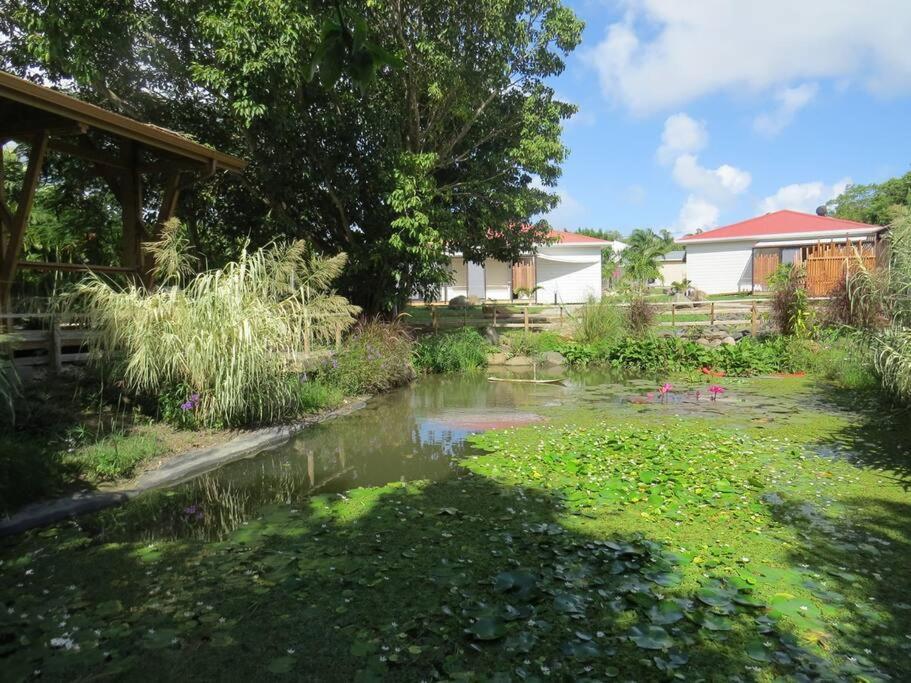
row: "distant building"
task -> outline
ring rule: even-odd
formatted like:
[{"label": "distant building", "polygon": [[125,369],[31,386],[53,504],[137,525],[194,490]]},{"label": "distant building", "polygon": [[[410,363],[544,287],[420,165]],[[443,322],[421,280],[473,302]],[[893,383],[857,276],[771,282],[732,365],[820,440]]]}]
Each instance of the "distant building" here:
[{"label": "distant building", "polygon": [[516,292],[525,293],[534,290],[530,297],[532,301],[544,304],[585,302],[589,297],[600,297],[602,289],[602,249],[623,243],[607,241],[567,231],[551,231],[548,236],[554,243],[539,246],[535,254],[524,256],[515,264],[488,259],[483,265],[467,261],[459,254],[453,254],[451,258],[453,279],[452,283],[441,287],[440,298],[447,301],[457,296],[472,296],[484,300],[508,301],[516,298]]},{"label": "distant building", "polygon": [[882,260],[884,244],[882,237],[887,228],[832,217],[782,210],[748,220],[679,238],[675,241],[685,248],[687,277],[695,288],[711,294],[767,291],[769,277],[781,263],[806,263],[808,290],[812,296],[825,296],[843,275],[846,259],[856,254],[872,265]]},{"label": "distant building", "polygon": [[687,278],[686,255],[685,250],[675,250],[666,253],[658,259],[658,263],[661,275],[661,284],[668,286],[675,282],[681,282]]}]

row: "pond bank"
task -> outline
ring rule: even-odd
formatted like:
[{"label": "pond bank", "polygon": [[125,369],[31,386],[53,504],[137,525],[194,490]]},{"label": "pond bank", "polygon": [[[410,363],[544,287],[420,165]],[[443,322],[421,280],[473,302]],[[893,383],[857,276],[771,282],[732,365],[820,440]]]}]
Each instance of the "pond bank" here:
[{"label": "pond bank", "polygon": [[17,533],[72,517],[86,514],[124,503],[145,491],[171,486],[240,459],[253,456],[266,450],[278,447],[305,428],[339,417],[351,414],[365,407],[370,397],[364,396],[352,399],[340,407],[286,425],[267,427],[243,433],[227,442],[170,456],[160,460],[157,467],[145,470],[136,478],[111,484],[92,491],[78,492],[68,496],[28,504],[0,522],[0,537]]}]

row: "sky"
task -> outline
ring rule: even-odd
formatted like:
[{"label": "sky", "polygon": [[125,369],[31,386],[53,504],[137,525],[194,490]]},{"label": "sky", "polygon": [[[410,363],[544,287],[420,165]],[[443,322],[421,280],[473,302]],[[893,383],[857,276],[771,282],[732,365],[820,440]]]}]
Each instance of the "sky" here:
[{"label": "sky", "polygon": [[580,111],[564,125],[563,139],[570,152],[556,189],[561,205],[545,216],[555,228],[574,230],[582,227],[606,229],[667,228],[676,234],[723,225],[783,208],[812,212],[851,183],[878,182],[911,171],[911,0],[762,0],[564,0],[586,23],[581,45],[568,57],[565,72],[551,82],[559,99],[578,105]]}]

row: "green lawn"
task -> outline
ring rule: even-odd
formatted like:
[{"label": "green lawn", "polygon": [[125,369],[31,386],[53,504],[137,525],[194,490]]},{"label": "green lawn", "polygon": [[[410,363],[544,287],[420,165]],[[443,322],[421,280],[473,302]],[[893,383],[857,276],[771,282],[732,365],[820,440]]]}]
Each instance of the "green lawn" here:
[{"label": "green lawn", "polygon": [[[43,679],[224,680],[300,679],[305,680],[666,680],[677,674],[689,680],[878,680],[886,674],[902,680],[911,646],[911,589],[906,578],[911,555],[911,471],[900,421],[888,422],[880,408],[803,380],[731,380],[761,401],[796,392],[806,410],[775,412],[744,424],[735,412],[718,416],[707,401],[705,417],[675,418],[673,406],[649,405],[615,423],[603,411],[579,410],[552,424],[490,432],[475,438],[479,450],[459,476],[440,483],[398,484],[303,500],[277,500],[248,519],[237,517],[244,504],[216,491],[222,506],[196,509],[196,501],[167,493],[152,494],[122,509],[4,542],[2,550],[0,645],[5,680],[20,680],[40,671]],[[853,452],[852,460],[834,456],[841,448]],[[851,409],[840,414],[822,405]]]}]

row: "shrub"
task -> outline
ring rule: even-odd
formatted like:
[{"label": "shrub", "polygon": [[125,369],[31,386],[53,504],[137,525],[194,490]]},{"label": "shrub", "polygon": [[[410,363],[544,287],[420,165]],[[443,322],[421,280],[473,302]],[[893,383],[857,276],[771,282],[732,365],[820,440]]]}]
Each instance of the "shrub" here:
[{"label": "shrub", "polygon": [[551,331],[534,332],[522,330],[504,333],[503,340],[507,347],[510,355],[515,356],[523,355],[529,356],[544,352],[557,350],[564,341],[562,337],[556,333]]},{"label": "shrub", "polygon": [[329,289],[346,264],[344,254],[327,259],[311,252],[305,243],[278,244],[250,253],[244,250],[239,259],[220,269],[186,277],[186,263],[177,256],[165,257],[163,253],[182,249],[179,225],[172,222],[153,249],[162,267],[156,274],[162,286],[152,290],[134,284],[120,289],[93,273],[78,286],[72,306],[83,306],[97,332],[92,341],[95,360],[111,371],[127,392],[156,401],[164,394],[182,389],[188,392],[179,405],[190,404],[196,423],[207,426],[244,424],[282,419],[295,409],[296,398],[287,379],[305,335],[317,342],[333,340],[337,329],[351,326],[356,308]]},{"label": "shrub", "polygon": [[639,337],[645,336],[654,327],[655,321],[655,310],[643,295],[637,295],[632,297],[626,310],[626,327],[630,334]]},{"label": "shrub", "polygon": [[288,380],[296,384],[294,390],[300,412],[306,413],[315,412],[339,405],[344,397],[343,392],[337,387],[315,376],[306,374]]},{"label": "shrub", "polygon": [[412,362],[413,341],[407,330],[397,321],[389,323],[375,319],[360,322],[351,333],[325,373],[325,381],[348,395],[382,392],[409,382],[415,377]]},{"label": "shrub", "polygon": [[833,338],[812,357],[810,363],[815,373],[826,379],[831,381],[841,388],[854,391],[875,389],[879,384],[873,368],[869,353],[862,338],[851,335]]},{"label": "shrub", "polygon": [[871,331],[883,328],[888,324],[888,317],[884,307],[884,300],[882,292],[884,285],[884,278],[876,271],[872,272],[853,268],[830,291],[824,307],[824,320],[826,324],[846,326],[860,330]]},{"label": "shrub", "polygon": [[906,404],[911,404],[911,330],[894,327],[884,331],[872,338],[873,350],[873,364],[875,371],[881,382],[883,389],[893,398],[899,402]]},{"label": "shrub", "polygon": [[604,299],[590,298],[578,311],[574,325],[573,336],[576,341],[585,344],[590,344],[619,337],[624,333],[624,319],[616,306]]},{"label": "shrub", "polygon": [[431,334],[420,339],[415,346],[414,357],[415,366],[420,370],[439,373],[467,371],[486,367],[489,344],[474,328],[462,328],[456,331]]},{"label": "shrub", "polygon": [[0,357],[0,424],[7,423],[13,423],[15,419],[15,400],[19,393],[19,386],[18,377],[11,363],[6,358]]},{"label": "shrub", "polygon": [[776,328],[781,334],[802,337],[808,336],[812,325],[810,307],[805,285],[806,277],[806,270],[804,266],[796,266],[789,264],[781,264],[775,272],[770,276],[769,281],[772,293],[771,310],[771,317]]}]

